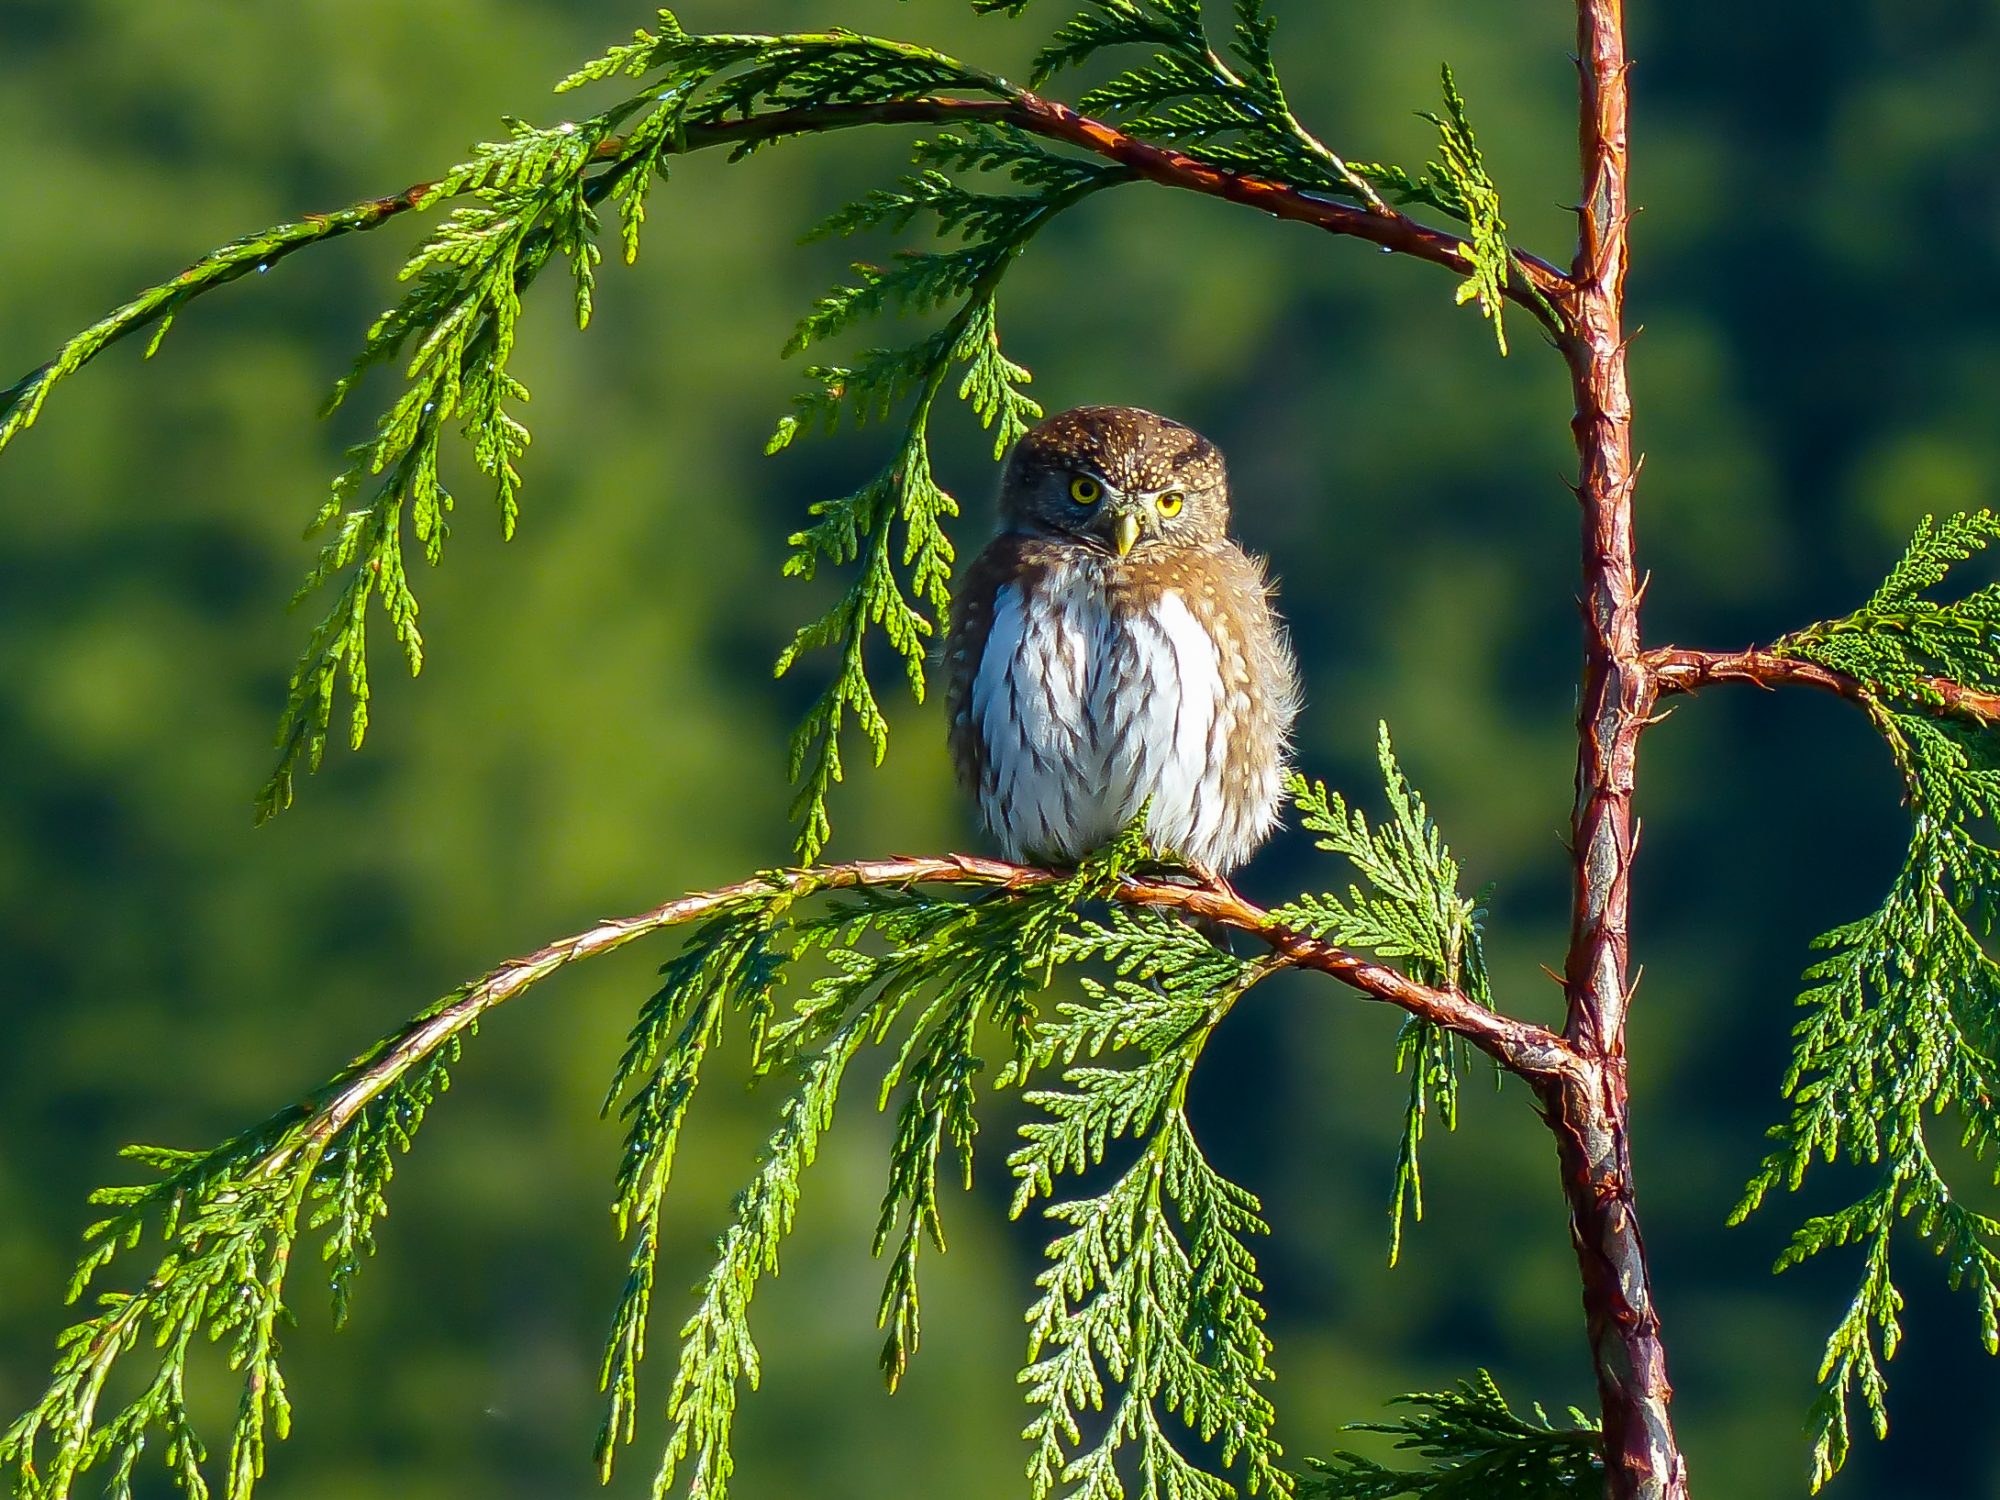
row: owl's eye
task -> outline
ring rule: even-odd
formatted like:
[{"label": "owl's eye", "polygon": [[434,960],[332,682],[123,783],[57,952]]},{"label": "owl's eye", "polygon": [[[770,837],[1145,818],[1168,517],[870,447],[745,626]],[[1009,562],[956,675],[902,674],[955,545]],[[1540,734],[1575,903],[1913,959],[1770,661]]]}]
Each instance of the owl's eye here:
[{"label": "owl's eye", "polygon": [[1077,504],[1083,506],[1095,505],[1102,496],[1102,487],[1098,481],[1086,475],[1077,475],[1072,480],[1069,487],[1069,496]]},{"label": "owl's eye", "polygon": [[1172,490],[1163,493],[1156,498],[1155,507],[1157,513],[1161,518],[1170,519],[1182,512],[1185,501],[1184,491]]}]

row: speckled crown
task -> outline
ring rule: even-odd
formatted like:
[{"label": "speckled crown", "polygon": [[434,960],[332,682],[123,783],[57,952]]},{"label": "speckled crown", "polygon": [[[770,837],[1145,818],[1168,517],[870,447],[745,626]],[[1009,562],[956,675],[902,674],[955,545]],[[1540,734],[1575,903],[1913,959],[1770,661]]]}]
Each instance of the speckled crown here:
[{"label": "speckled crown", "polygon": [[1059,413],[1041,422],[1018,441],[1012,462],[1018,474],[1040,469],[1065,469],[1085,465],[1120,490],[1146,492],[1173,487],[1200,490],[1221,486],[1226,478],[1223,456],[1214,444],[1187,426],[1139,408],[1116,406],[1086,406]]}]

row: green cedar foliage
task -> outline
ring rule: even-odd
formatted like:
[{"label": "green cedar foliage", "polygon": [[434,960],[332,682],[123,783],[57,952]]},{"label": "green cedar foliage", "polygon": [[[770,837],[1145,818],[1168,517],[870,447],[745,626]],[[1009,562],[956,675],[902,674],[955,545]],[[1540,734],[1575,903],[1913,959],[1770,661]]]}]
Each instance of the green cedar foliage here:
[{"label": "green cedar foliage", "polygon": [[[1027,1124],[1009,1163],[1015,1178],[1014,1215],[1053,1195],[1057,1181],[1105,1162],[1125,1137],[1140,1144],[1136,1155],[1101,1194],[1047,1204],[1043,1213],[1056,1229],[1029,1313],[1028,1363],[1021,1375],[1034,1414],[1028,1426],[1030,1493],[1038,1500],[1058,1492],[1089,1500],[1115,1500],[1126,1493],[1121,1457],[1140,1474],[1144,1500],[1204,1500],[1236,1493],[1290,1495],[1293,1487],[1274,1436],[1275,1413],[1262,1386],[1272,1378],[1251,1237],[1267,1233],[1256,1197],[1214,1171],[1202,1154],[1185,1112],[1188,1087],[1205,1043],[1232,1005],[1270,967],[1237,959],[1186,924],[1146,911],[1118,911],[1109,922],[1084,924],[1063,956],[1108,962],[1113,978],[1085,980],[1083,1000],[1062,1003],[1034,1035],[1031,1058],[1040,1067],[1062,1066],[1061,1086],[1029,1095],[1044,1117]],[[1184,1450],[1177,1427],[1214,1446],[1224,1473],[1238,1474],[1236,1489]],[[1099,1410],[1106,1414],[1094,1436],[1083,1429]]]},{"label": "green cedar foliage", "polygon": [[400,272],[412,289],[372,327],[353,372],[334,389],[331,410],[375,364],[402,363],[406,388],[381,419],[375,439],[357,448],[309,530],[329,537],[299,597],[329,591],[333,602],[295,668],[279,730],[279,762],[258,803],[267,816],[289,803],[297,766],[317,767],[329,729],[337,685],[344,681],[350,700],[349,742],[358,748],[368,723],[366,612],[371,596],[379,599],[412,673],[421,668],[422,643],[403,553],[403,517],[431,565],[440,561],[453,499],[438,475],[446,425],[456,422],[479,472],[493,482],[503,537],[513,535],[526,431],[513,411],[528,392],[508,370],[523,296],[552,258],[569,267],[579,328],[587,326],[593,306],[601,204],[615,207],[624,259],[636,258],[649,188],[699,133],[761,110],[877,102],[944,87],[992,93],[995,81],[927,49],[843,33],[798,36],[690,35],[664,10],[658,27],[561,81],[561,91],[620,77],[647,78],[647,89],[581,122],[540,129],[512,121],[509,141],[484,146],[418,195],[419,207],[448,198],[469,198],[449,215]]},{"label": "green cedar foliage", "polygon": [[1465,224],[1470,252],[1458,302],[1474,301],[1491,322],[1501,354],[1508,349],[1500,315],[1513,264],[1496,188],[1486,170],[1451,68],[1442,68],[1443,114],[1423,114],[1440,132],[1440,157],[1417,175],[1399,166],[1346,160],[1301,123],[1286,97],[1273,50],[1275,23],[1261,0],[1236,0],[1229,43],[1219,50],[1210,43],[1200,0],[1097,0],[1059,31],[1037,57],[1032,81],[1038,85],[1110,47],[1139,46],[1155,49],[1148,61],[1121,71],[1088,90],[1079,101],[1083,111],[1115,120],[1136,136],[1193,151],[1204,160],[1361,204],[1375,210],[1420,203]]},{"label": "green cedar foliage", "polygon": [[1476,302],[1481,314],[1491,322],[1499,351],[1504,356],[1508,349],[1503,321],[1504,294],[1513,266],[1497,189],[1487,171],[1467,117],[1465,104],[1449,65],[1441,69],[1445,113],[1425,115],[1439,129],[1441,161],[1430,164],[1429,176],[1436,199],[1468,226],[1469,273],[1457,294],[1458,303]]},{"label": "green cedar foliage", "polygon": [[1570,1427],[1556,1428],[1538,1402],[1527,1416],[1513,1411],[1489,1374],[1482,1369],[1472,1381],[1460,1381],[1453,1391],[1407,1395],[1397,1401],[1416,1409],[1416,1414],[1394,1422],[1353,1424],[1352,1430],[1392,1436],[1399,1451],[1413,1451],[1432,1463],[1422,1470],[1393,1469],[1351,1452],[1338,1452],[1329,1460],[1308,1460],[1311,1472],[1302,1478],[1299,1492],[1308,1500],[1518,1500],[1583,1500],[1604,1493],[1598,1425],[1572,1407]]},{"label": "green cedar foliage", "polygon": [[[1397,764],[1385,723],[1378,733],[1378,757],[1388,795],[1390,819],[1373,830],[1360,810],[1318,784],[1294,776],[1291,789],[1306,828],[1317,835],[1317,846],[1350,862],[1367,886],[1351,886],[1345,897],[1309,894],[1275,913],[1289,925],[1339,944],[1399,959],[1410,976],[1432,985],[1454,988],[1483,1005],[1492,1002],[1479,937],[1480,906],[1459,892],[1459,870],[1425,806]],[[1423,1211],[1419,1149],[1433,1105],[1447,1130],[1455,1130],[1465,1043],[1435,1025],[1413,1017],[1405,1022],[1397,1043],[1396,1068],[1409,1071],[1411,1082],[1392,1193],[1390,1263],[1399,1259],[1405,1211],[1421,1222]]]},{"label": "green cedar foliage", "polygon": [[[691,34],[666,10],[655,24],[560,81],[558,90],[640,85],[595,114],[541,128],[520,121],[430,183],[233,241],[109,314],[0,396],[0,450],[34,422],[54,388],[115,342],[150,328],[152,353],[184,304],[318,242],[454,204],[402,267],[406,291],[370,327],[353,370],[333,387],[328,411],[350,401],[376,367],[392,367],[401,385],[332,485],[307,530],[321,546],[295,601],[321,610],[292,673],[278,728],[276,766],[255,801],[260,818],[291,804],[299,771],[318,768],[344,691],[347,743],[360,746],[370,718],[369,613],[374,604],[413,675],[425,650],[410,557],[440,563],[457,499],[441,475],[454,429],[492,495],[502,537],[514,534],[528,434],[521,410],[529,391],[512,367],[522,303],[552,263],[566,272],[579,328],[592,316],[607,209],[625,262],[637,257],[650,192],[685,151],[726,144],[738,159],[787,136],[866,123],[868,110],[926,98],[1008,100],[1021,92],[1006,80],[923,46],[849,32]],[[929,333],[806,369],[808,388],[767,446],[775,453],[813,429],[895,419],[897,436],[876,476],[853,493],[823,501],[791,540],[785,573],[810,580],[822,566],[853,570],[839,598],[780,653],[780,674],[823,646],[836,666],[792,738],[799,853],[815,858],[830,836],[827,796],[843,775],[843,736],[858,729],[876,763],[887,753],[888,720],[865,667],[869,632],[883,633],[918,698],[947,600],[957,505],[932,474],[928,424],[949,388],[993,435],[996,457],[1039,414],[1025,369],[1001,351],[997,295],[1006,270],[1052,217],[1130,175],[1123,167],[1049,148],[1011,127],[970,122],[916,143],[912,175],[837,212],[815,233],[899,232],[926,221],[939,247],[866,266],[812,307],[785,352],[805,352],[882,313],[940,317]],[[1470,250],[1460,301],[1476,300],[1505,347],[1498,300],[1512,267],[1497,202],[1448,69],[1439,158],[1421,172],[1347,161],[1309,131],[1287,102],[1263,0],[1237,0],[1223,49],[1211,47],[1198,0],[1098,0],[1060,27],[1034,64],[1036,85],[1110,47],[1144,46],[1151,55],[1084,92],[1081,102],[1142,139],[1193,151],[1209,161],[1385,211],[1388,203],[1427,205],[1466,225]],[[976,0],[976,8],[1019,14],[1026,0]]]},{"label": "green cedar foliage", "polygon": [[1785,637],[1780,650],[1858,679],[1901,773],[1912,817],[1909,847],[1879,909],[1819,936],[1820,958],[1806,971],[1793,1059],[1783,1082],[1792,1109],[1732,1218],[1745,1219],[1776,1189],[1798,1189],[1815,1159],[1869,1167],[1868,1189],[1849,1206],[1802,1223],[1779,1261],[1779,1270],[1847,1245],[1861,1248],[1861,1275],[1855,1294],[1828,1340],[1811,1421],[1815,1486],[1836,1473],[1848,1454],[1856,1405],[1880,1436],[1887,1428],[1885,1363],[1900,1343],[1900,1296],[1891,1276],[1892,1231],[1905,1222],[1942,1262],[1950,1285],[1972,1293],[1987,1351],[2000,1350],[2000,1223],[1972,1206],[1951,1177],[1972,1167],[1991,1184],[2000,1151],[2000,970],[1986,949],[2000,905],[2000,855],[1990,829],[2000,810],[2000,750],[1989,727],[1938,716],[1940,674],[1979,693],[2000,691],[2000,585],[1989,584],[1946,604],[1925,595],[2000,532],[2000,518],[1983,511],[1921,523],[1903,557],[1860,611]]},{"label": "green cedar foliage", "polygon": [[[476,1011],[413,1052],[405,1044],[452,1004],[448,1000],[346,1070],[310,1104],[293,1107],[203,1153],[133,1146],[124,1155],[159,1174],[156,1182],[102,1189],[91,1200],[115,1211],[86,1230],[86,1250],[69,1286],[69,1300],[79,1300],[114,1260],[137,1250],[150,1233],[159,1244],[157,1264],[135,1291],[99,1291],[94,1312],[62,1333],[51,1385],[0,1437],[0,1468],[22,1497],[69,1496],[84,1473],[101,1470],[113,1495],[127,1500],[143,1450],[153,1441],[178,1485],[193,1498],[210,1494],[203,1467],[210,1455],[189,1411],[188,1359],[202,1343],[219,1345],[243,1386],[229,1439],[222,1491],[228,1497],[247,1496],[263,1473],[268,1435],[287,1436],[291,1409],[279,1362],[279,1324],[292,1316],[285,1298],[287,1275],[302,1236],[319,1229],[336,1323],[345,1318],[351,1279],[362,1257],[371,1252],[397,1155],[407,1150],[428,1108],[444,1090]],[[117,1398],[112,1380],[125,1356],[149,1350],[151,1367],[133,1395]]]},{"label": "green cedar foliage", "polygon": [[1032,79],[1038,87],[1063,70],[1081,65],[1106,48],[1134,45],[1156,49],[1148,61],[1120,72],[1082,94],[1080,108],[1115,120],[1137,136],[1199,149],[1203,159],[1380,206],[1375,186],[1311,133],[1291,110],[1272,55],[1273,23],[1260,0],[1238,0],[1229,47],[1219,51],[1210,45],[1199,0],[1099,0],[1063,26],[1036,57]]},{"label": "green cedar foliage", "polygon": [[[851,1062],[871,1046],[888,1059],[874,1103],[895,1119],[873,1253],[884,1259],[882,1374],[893,1390],[920,1342],[918,1269],[925,1245],[943,1250],[942,1178],[970,1185],[979,1082],[996,1054],[995,1089],[1048,1080],[1025,1098],[1035,1112],[1010,1159],[1016,1216],[1038,1204],[1056,1230],[1028,1317],[1029,1476],[1033,1495],[1180,1500],[1294,1492],[1277,1439],[1254,1240],[1266,1231],[1257,1199],[1208,1164],[1186,1114],[1188,1087],[1207,1040],[1245,992],[1283,960],[1238,958],[1172,915],[1110,899],[1150,854],[1133,830],[1067,878],[970,895],[897,884],[822,895],[825,876],[793,870],[745,883],[707,905],[638,1015],[605,1097],[627,1130],[611,1202],[630,1255],[600,1374],[608,1403],[597,1456],[604,1475],[634,1433],[659,1268],[661,1218],[679,1136],[702,1072],[729,1023],[746,1028],[754,1074],[783,1089],[773,1131],[684,1317],[664,1399],[671,1429],[655,1475],[655,1493],[727,1494],[736,1402],[761,1371],[748,1315],[761,1278],[774,1270]],[[93,1471],[127,1494],[149,1442],[190,1496],[208,1495],[207,1450],[184,1395],[197,1346],[218,1342],[243,1385],[219,1492],[247,1500],[263,1470],[266,1437],[290,1421],[275,1329],[291,1315],[288,1273],[316,1233],[338,1320],[386,1205],[392,1174],[486,1011],[567,965],[683,920],[679,904],[610,924],[504,967],[420,1014],[300,1104],[204,1153],[134,1148],[159,1181],[98,1194],[115,1212],[91,1229],[73,1298],[111,1268],[140,1260],[135,1292],[99,1292],[96,1310],[63,1335],[48,1391],[0,1437],[0,1471],[33,1500],[64,1500]],[[1303,812],[1354,869],[1353,889],[1300,902],[1299,921],[1479,992],[1474,909],[1449,883],[1457,872],[1383,739],[1391,818],[1373,831],[1336,796],[1300,785]],[[1077,970],[1079,988],[1049,1006],[1043,995],[1059,970]],[[1110,1169],[1109,1187],[1064,1198],[1061,1188]]]}]

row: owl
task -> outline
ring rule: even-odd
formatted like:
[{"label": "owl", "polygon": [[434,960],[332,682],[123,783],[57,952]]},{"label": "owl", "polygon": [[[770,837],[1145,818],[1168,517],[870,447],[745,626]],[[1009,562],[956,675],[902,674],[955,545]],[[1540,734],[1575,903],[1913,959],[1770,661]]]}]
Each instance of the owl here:
[{"label": "owl", "polygon": [[999,533],[970,565],[956,595],[945,649],[950,742],[959,775],[1006,858],[1072,864],[1119,833],[1146,806],[1149,843],[1223,875],[1247,861],[1277,824],[1288,736],[1299,704],[1296,663],[1272,603],[1264,566],[1230,539],[1228,479],[1219,449],[1189,428],[1142,409],[1087,406],[1051,417],[1022,436],[1009,457],[999,496]]}]

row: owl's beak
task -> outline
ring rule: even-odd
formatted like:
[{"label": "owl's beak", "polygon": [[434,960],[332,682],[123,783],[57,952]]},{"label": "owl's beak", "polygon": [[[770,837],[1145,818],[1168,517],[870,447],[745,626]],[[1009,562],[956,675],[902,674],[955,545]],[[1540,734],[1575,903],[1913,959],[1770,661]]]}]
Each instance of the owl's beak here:
[{"label": "owl's beak", "polygon": [[1125,558],[1139,539],[1142,529],[1141,518],[1134,511],[1123,511],[1116,515],[1113,522],[1113,540],[1119,558]]}]

